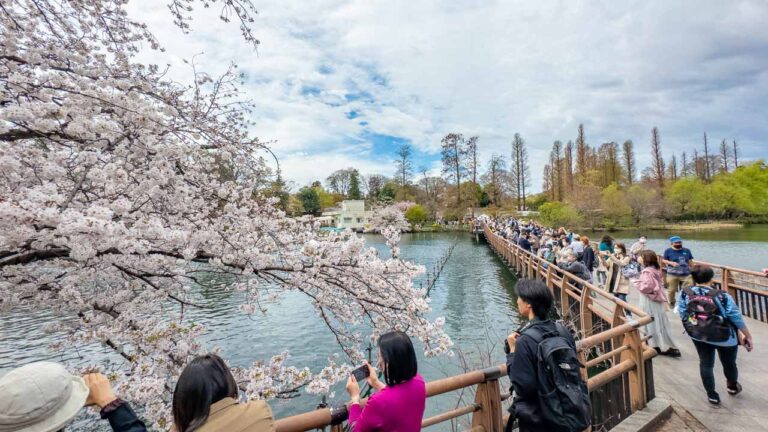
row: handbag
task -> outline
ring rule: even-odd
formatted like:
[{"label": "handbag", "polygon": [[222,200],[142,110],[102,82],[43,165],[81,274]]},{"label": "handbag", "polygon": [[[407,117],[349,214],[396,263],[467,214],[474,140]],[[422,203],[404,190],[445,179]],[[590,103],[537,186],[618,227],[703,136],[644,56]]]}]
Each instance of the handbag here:
[{"label": "handbag", "polygon": [[630,261],[630,263],[625,266],[621,269],[622,276],[626,278],[634,278],[640,275],[640,268],[638,263],[634,261]]}]

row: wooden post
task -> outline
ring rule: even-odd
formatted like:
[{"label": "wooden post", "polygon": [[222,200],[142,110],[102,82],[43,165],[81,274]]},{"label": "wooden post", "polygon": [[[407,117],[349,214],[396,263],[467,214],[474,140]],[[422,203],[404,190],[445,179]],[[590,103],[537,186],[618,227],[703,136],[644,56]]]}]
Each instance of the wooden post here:
[{"label": "wooden post", "polygon": [[[624,308],[615,303],[614,307],[613,318],[611,325],[613,329],[614,328],[624,323],[625,312]],[[623,345],[623,336],[618,336],[613,338],[611,344],[611,349],[614,350]],[[616,355],[613,359],[614,364],[620,363],[620,356]]]},{"label": "wooden post", "polygon": [[532,254],[526,254],[526,255],[528,259],[528,270],[527,278],[531,279],[535,279],[535,275],[533,273],[533,258]]},{"label": "wooden post", "polygon": [[585,284],[581,287],[580,308],[580,317],[582,334],[586,337],[592,335],[593,323],[593,318],[591,309],[588,307],[592,304],[593,300],[590,294],[591,292],[589,286]]},{"label": "wooden post", "polygon": [[570,303],[569,296],[566,289],[567,285],[567,277],[564,273],[561,279],[560,293],[561,305],[561,316],[565,317],[570,311]]},{"label": "wooden post", "polygon": [[502,423],[501,395],[498,380],[491,380],[477,385],[475,403],[481,406],[481,409],[473,414],[472,419],[472,428],[481,427],[487,432],[500,432],[503,430]]},{"label": "wooden post", "polygon": [[731,287],[731,277],[732,279],[731,273],[729,269],[724,266],[721,271],[722,283],[722,290],[728,293],[736,300],[737,298],[736,290]]},{"label": "wooden post", "polygon": [[629,371],[628,375],[630,399],[633,412],[645,408],[647,401],[645,379],[645,362],[643,358],[643,349],[639,330],[635,329],[624,336],[624,344],[629,345],[631,349],[624,351],[621,355],[621,361],[630,359],[635,363],[635,367]]}]

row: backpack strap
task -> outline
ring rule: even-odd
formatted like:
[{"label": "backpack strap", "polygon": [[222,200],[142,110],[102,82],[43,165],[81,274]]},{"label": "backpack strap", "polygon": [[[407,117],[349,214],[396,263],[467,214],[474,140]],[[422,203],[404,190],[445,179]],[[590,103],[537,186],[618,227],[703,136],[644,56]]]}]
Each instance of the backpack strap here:
[{"label": "backpack strap", "polygon": [[691,286],[684,286],[682,290],[685,295],[689,297],[692,297],[696,295]]}]

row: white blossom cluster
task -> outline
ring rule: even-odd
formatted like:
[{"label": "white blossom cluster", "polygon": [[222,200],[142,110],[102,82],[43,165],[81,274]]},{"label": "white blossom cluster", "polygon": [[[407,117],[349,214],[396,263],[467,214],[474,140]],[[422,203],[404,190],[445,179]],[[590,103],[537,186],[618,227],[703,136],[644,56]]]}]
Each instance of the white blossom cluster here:
[{"label": "white blossom cluster", "polygon": [[[192,357],[210,350],[198,341],[206,329],[183,318],[185,310],[202,306],[193,289],[210,273],[231,279],[233,295],[241,296],[243,313],[258,313],[281,292],[296,291],[306,295],[345,353],[318,373],[288,365],[288,352],[233,370],[245,394],[252,399],[294,394],[302,388],[323,393],[349,373],[349,364],[362,360],[362,345],[388,329],[402,329],[422,341],[428,355],[447,353],[452,343],[443,330],[444,320],[430,321],[424,318],[430,307],[424,293],[411,282],[424,268],[397,259],[396,244],[402,227],[384,228],[395,257],[385,260],[351,232],[323,235],[309,222],[289,218],[261,193],[271,173],[262,156],[266,146],[247,135],[249,105],[240,101],[236,67],[217,79],[195,70],[196,80],[188,85],[170,82],[156,65],[141,65],[133,60],[140,47],[162,48],[143,24],[131,21],[124,12],[125,0],[11,0],[0,2],[0,308],[7,310],[23,304],[52,309],[78,318],[60,325],[70,335],[62,350],[77,344],[99,341],[126,359],[119,389],[124,398],[142,406],[155,428],[169,428],[168,402],[176,377]],[[174,0],[168,5],[175,23],[187,30],[191,5],[220,6],[223,20],[237,19],[246,42],[258,43],[251,32],[253,9],[248,1],[210,0]],[[353,330],[367,323],[373,331],[367,336]]]}]

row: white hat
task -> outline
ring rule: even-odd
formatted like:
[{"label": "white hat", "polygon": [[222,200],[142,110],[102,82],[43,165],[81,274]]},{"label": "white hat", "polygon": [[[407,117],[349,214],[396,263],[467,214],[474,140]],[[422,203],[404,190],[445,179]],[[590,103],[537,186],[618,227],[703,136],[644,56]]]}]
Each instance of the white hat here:
[{"label": "white hat", "polygon": [[0,377],[0,432],[50,432],[60,430],[70,422],[84,405],[89,393],[89,389],[81,377],[71,375],[61,364],[49,362],[36,362],[15,369]]}]

